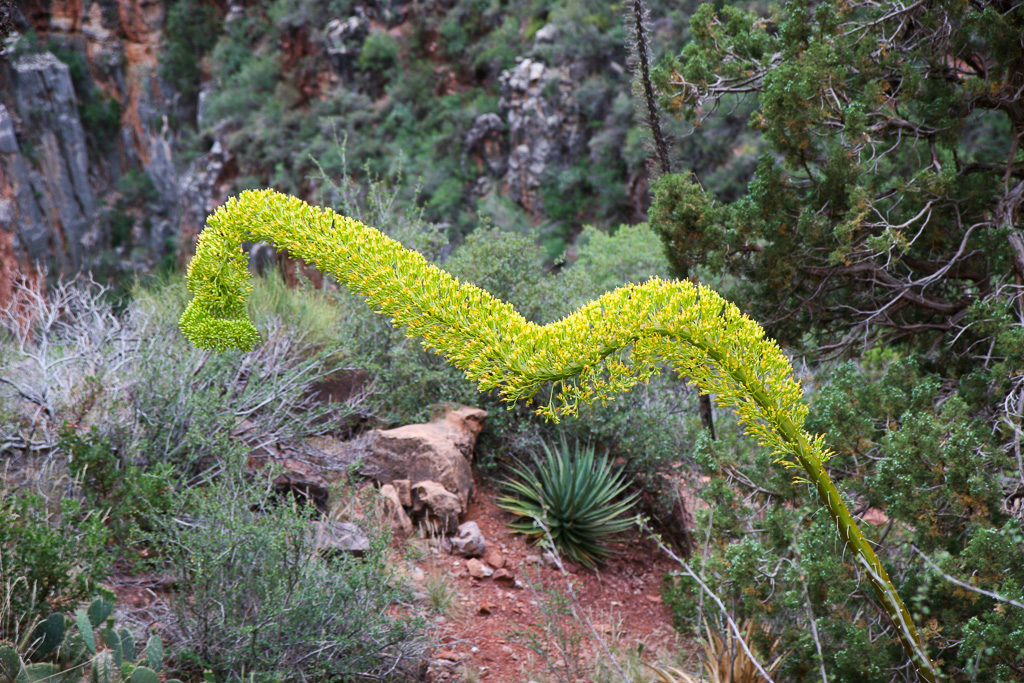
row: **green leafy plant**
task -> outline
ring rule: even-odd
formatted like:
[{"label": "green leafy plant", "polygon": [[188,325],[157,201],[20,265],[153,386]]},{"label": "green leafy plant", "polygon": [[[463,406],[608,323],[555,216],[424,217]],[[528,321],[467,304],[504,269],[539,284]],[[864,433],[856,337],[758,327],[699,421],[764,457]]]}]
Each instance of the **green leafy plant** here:
[{"label": "green leafy plant", "polygon": [[211,215],[188,268],[190,290],[194,297],[179,322],[184,335],[197,346],[220,350],[253,348],[261,338],[246,314],[246,297],[252,288],[242,241],[267,240],[314,265],[365,297],[375,309],[423,340],[424,348],[444,355],[482,390],[495,390],[507,401],[532,403],[540,393],[544,398],[536,412],[553,420],[578,412],[579,404],[608,400],[652,378],[666,364],[705,393],[715,394],[719,404],[733,409],[748,433],[771,451],[777,463],[802,469],[829,513],[845,546],[850,549],[896,628],[899,639],[919,676],[930,683],[937,677],[912,618],[887,573],[823,466],[833,454],[824,446],[824,435],[812,436],[803,427],[808,409],[787,357],[756,323],[708,287],[653,279],[641,285],[627,285],[590,302],[562,320],[543,326],[527,321],[515,309],[472,284],[463,283],[379,232],[329,210],[313,207],[296,198],[267,190],[243,192]]},{"label": "green leafy plant", "polygon": [[526,584],[539,608],[537,625],[531,628],[513,631],[510,635],[538,656],[550,680],[560,683],[571,683],[578,680],[592,680],[590,668],[583,655],[587,639],[587,633],[572,597],[567,591],[559,586],[557,580],[546,579],[538,571],[534,576],[526,575]]},{"label": "green leafy plant", "polygon": [[253,483],[245,468],[245,458],[224,465],[230,473],[210,487],[182,492],[181,508],[189,513],[163,519],[165,526],[153,533],[154,545],[162,544],[168,568],[181,578],[170,602],[177,634],[172,663],[191,678],[209,670],[217,681],[268,680],[325,681],[379,679],[414,668],[427,644],[423,637],[424,619],[395,614],[392,606],[405,601],[405,592],[387,565],[387,536],[378,529],[366,529],[371,544],[361,557],[315,548],[312,510],[283,503],[269,508],[266,499],[266,481]]},{"label": "green leafy plant", "polygon": [[398,59],[400,48],[398,42],[394,37],[383,31],[371,33],[365,40],[358,58],[357,63],[360,69],[382,75],[389,75]]},{"label": "green leafy plant", "polygon": [[[127,628],[115,628],[112,602],[104,597],[97,597],[85,608],[76,609],[74,618],[56,613],[41,621],[16,643],[0,642],[0,683],[34,683],[45,680],[61,683],[116,683],[158,683],[164,652],[161,638],[154,634],[147,640],[141,659],[137,654],[135,638]],[[181,683],[175,679],[169,679],[166,683]]]},{"label": "green leafy plant", "polygon": [[510,495],[498,499],[497,505],[523,519],[509,525],[516,532],[542,539],[549,534],[555,549],[572,562],[591,568],[613,553],[605,544],[609,538],[630,528],[635,522],[624,515],[631,510],[638,498],[636,493],[620,498],[630,485],[621,472],[614,470],[606,457],[596,456],[592,446],[581,447],[577,444],[574,453],[563,438],[560,448],[553,449],[544,443],[546,460],[535,462],[537,473],[523,466],[512,469],[516,478],[506,482],[505,486]]},{"label": "green leafy plant", "polygon": [[98,582],[105,578],[111,560],[105,546],[109,536],[102,514],[96,511],[86,511],[78,500],[63,498],[53,510],[40,495],[7,495],[0,499],[0,585],[6,592],[4,599],[5,613],[0,620],[0,637],[13,638],[19,633],[29,632],[54,612],[60,612],[94,594]]},{"label": "green leafy plant", "polygon": [[160,75],[171,83],[184,97],[188,102],[194,102],[198,96],[201,74],[201,60],[216,44],[220,27],[220,22],[214,7],[194,0],[177,0],[169,3],[164,30],[164,45],[160,63]]}]

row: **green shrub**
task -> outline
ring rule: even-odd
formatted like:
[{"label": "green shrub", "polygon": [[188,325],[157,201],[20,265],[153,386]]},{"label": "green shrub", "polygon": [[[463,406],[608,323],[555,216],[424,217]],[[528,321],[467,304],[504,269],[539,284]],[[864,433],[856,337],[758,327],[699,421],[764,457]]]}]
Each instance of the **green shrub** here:
[{"label": "green shrub", "polygon": [[199,92],[201,72],[200,60],[216,45],[220,24],[215,8],[198,0],[176,0],[168,4],[163,36],[163,54],[160,61],[159,74],[179,91],[187,102],[194,102]]},{"label": "green shrub", "polygon": [[356,64],[361,70],[384,76],[389,75],[396,65],[400,50],[398,41],[389,33],[381,31],[375,31],[370,34],[364,42]]},{"label": "green shrub", "polygon": [[162,531],[154,536],[154,544],[164,548],[167,568],[180,578],[171,603],[178,635],[174,660],[181,671],[212,671],[217,681],[330,681],[385,678],[413,678],[426,645],[423,619],[395,611],[395,605],[407,597],[388,567],[386,557],[388,536],[378,529],[367,529],[372,547],[359,558],[347,554],[329,555],[314,552],[311,512],[283,501],[275,507],[267,507],[266,486],[247,485],[241,478],[227,477],[211,488],[189,492],[181,503],[188,515],[165,519]]},{"label": "green shrub", "polygon": [[[992,430],[969,414],[959,393],[940,399],[948,387],[928,370],[929,362],[884,349],[869,353],[861,364],[847,363],[828,369],[828,381],[814,393],[807,428],[829,433],[829,444],[837,453],[829,463],[860,514],[883,510],[890,521],[864,530],[874,542],[885,538],[886,566],[931,648],[952,680],[1013,681],[1020,667],[1024,630],[1018,609],[1005,600],[1024,602],[1024,540],[1019,519],[1011,519],[1004,507],[1005,474],[1015,466],[992,442]],[[890,627],[875,610],[863,612],[856,626],[848,600],[861,571],[848,558],[834,555],[834,526],[820,509],[801,503],[807,493],[785,472],[771,471],[770,460],[734,435],[728,416],[719,415],[719,442],[700,441],[691,461],[695,493],[707,506],[697,510],[694,536],[707,539],[702,577],[739,618],[753,619],[781,638],[780,649],[794,651],[781,666],[781,674],[792,681],[820,681],[818,648],[805,623],[814,617],[824,665],[831,679],[887,682],[906,661],[904,653],[884,636]],[[700,629],[700,592],[688,577],[681,577],[668,586],[666,602],[674,608],[677,626],[685,632]],[[990,592],[988,596],[965,589],[950,579]]]},{"label": "green shrub", "polygon": [[114,98],[106,96],[99,88],[94,88],[79,106],[79,114],[83,128],[86,132],[92,147],[96,152],[108,150],[114,143],[121,130],[121,120],[122,104]]},{"label": "green shrub", "polygon": [[121,200],[128,205],[135,205],[144,204],[155,201],[161,197],[150,175],[140,169],[132,168],[127,171],[118,182],[117,189],[122,195]]},{"label": "green shrub", "polygon": [[337,367],[337,313],[322,292],[288,289],[276,278],[256,287],[252,311],[262,324],[270,346],[256,359],[240,355],[208,357],[187,346],[172,328],[184,307],[179,275],[135,289],[133,300],[116,307],[102,287],[86,283],[55,283],[46,297],[23,288],[17,292],[34,324],[26,328],[13,318],[0,318],[0,442],[5,448],[26,450],[26,464],[10,475],[12,491],[36,488],[33,472],[49,480],[70,473],[79,483],[71,487],[99,517],[108,512],[108,531],[120,543],[128,542],[137,527],[146,528],[148,516],[167,508],[169,492],[218,476],[225,456],[248,453],[256,444],[292,443],[329,432],[357,408],[358,398],[348,405],[322,405],[311,396],[311,386]]},{"label": "green shrub", "polygon": [[580,448],[578,444],[573,454],[564,438],[560,448],[552,449],[545,443],[546,460],[534,462],[537,473],[522,465],[512,469],[514,478],[505,483],[507,494],[496,501],[499,506],[523,520],[508,525],[512,530],[554,545],[555,549],[572,562],[592,568],[613,553],[606,545],[613,537],[635,525],[635,520],[626,516],[636,502],[637,493],[622,497],[629,485],[622,473],[612,469],[606,457],[596,457],[592,446]]},{"label": "green shrub", "polygon": [[143,432],[135,447],[144,463],[168,462],[184,480],[200,480],[221,470],[223,460],[232,454],[247,453],[251,444],[289,442],[326,433],[333,427],[331,419],[340,419],[355,410],[354,406],[318,404],[310,395],[309,387],[335,368],[331,311],[325,311],[321,293],[287,289],[272,276],[253,301],[253,312],[262,322],[268,343],[267,352],[251,359],[239,354],[208,356],[197,352],[168,330],[184,306],[179,293],[172,293],[174,283],[136,291],[134,311],[148,319],[151,334],[136,360],[134,371],[138,384],[131,403]]},{"label": "green shrub", "polygon": [[10,638],[53,613],[66,611],[95,593],[106,576],[112,559],[105,548],[109,536],[102,510],[86,510],[78,500],[65,497],[50,502],[35,494],[27,495],[1,491],[0,505],[0,586],[5,592],[0,613],[0,640]]},{"label": "green shrub", "polygon": [[60,61],[68,66],[71,79],[76,91],[80,96],[91,79],[87,60],[82,52],[52,39],[47,45],[46,49]]},{"label": "green shrub", "polygon": [[136,528],[147,528],[151,518],[170,509],[172,493],[178,481],[172,465],[165,462],[156,462],[144,468],[131,459],[133,451],[126,435],[118,430],[117,425],[107,426],[102,430],[95,425],[88,430],[77,430],[66,424],[61,431],[58,447],[68,458],[68,471],[78,484],[90,509],[104,511],[108,527],[113,537],[122,544],[127,544],[133,538]]}]

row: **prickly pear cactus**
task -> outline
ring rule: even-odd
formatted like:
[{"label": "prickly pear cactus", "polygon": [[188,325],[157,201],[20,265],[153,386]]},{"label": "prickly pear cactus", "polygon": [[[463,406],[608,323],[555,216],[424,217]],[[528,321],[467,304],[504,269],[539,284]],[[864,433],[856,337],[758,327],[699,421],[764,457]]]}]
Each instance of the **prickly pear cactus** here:
[{"label": "prickly pear cactus", "polygon": [[119,667],[115,663],[113,655],[108,651],[102,651],[93,658],[91,663],[90,678],[90,683],[118,683],[120,675]]},{"label": "prickly pear cactus", "polygon": [[146,645],[145,654],[146,662],[149,668],[155,671],[160,671],[164,654],[164,649],[160,637],[154,634],[149,639]]},{"label": "prickly pear cactus", "polygon": [[31,654],[34,659],[42,659],[58,648],[63,641],[66,633],[66,620],[63,614],[54,613],[41,622],[33,631],[31,640],[33,649]]},{"label": "prickly pear cactus", "polygon": [[4,642],[0,644],[0,683],[15,683],[23,669],[23,662],[14,645],[8,642]]}]

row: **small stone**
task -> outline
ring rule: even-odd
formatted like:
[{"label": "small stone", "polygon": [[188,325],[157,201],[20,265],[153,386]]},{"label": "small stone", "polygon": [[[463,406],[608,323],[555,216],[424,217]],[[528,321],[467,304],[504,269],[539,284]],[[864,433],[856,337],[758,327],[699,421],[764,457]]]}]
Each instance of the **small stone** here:
[{"label": "small stone", "polygon": [[385,484],[380,489],[386,519],[392,530],[393,535],[397,538],[404,539],[410,536],[414,530],[413,524],[400,501],[398,492],[393,485]]},{"label": "small stone", "polygon": [[494,573],[492,569],[475,558],[467,560],[466,565],[470,576],[479,579],[488,578]]},{"label": "small stone", "polygon": [[653,604],[661,604],[662,600],[661,596],[657,595],[646,595],[645,597],[647,601]]},{"label": "small stone", "polygon": [[470,650],[471,653],[475,654],[480,652],[480,648],[476,646],[472,646]]},{"label": "small stone", "polygon": [[478,614],[485,616],[491,614],[497,606],[492,602],[484,600],[480,603],[478,607]]},{"label": "small stone", "polygon": [[359,557],[369,550],[370,546],[369,538],[364,535],[354,523],[331,521],[327,522],[317,521],[312,524],[311,535],[314,549],[326,555],[333,553],[344,553]]},{"label": "small stone", "polygon": [[435,653],[435,658],[444,660],[453,661],[459,661],[459,655],[449,650],[440,650]]},{"label": "small stone", "polygon": [[458,525],[458,517],[465,510],[458,495],[445,489],[440,483],[428,480],[417,482],[412,487],[413,514],[426,514],[428,524],[435,524],[438,531],[446,536],[456,533]]},{"label": "small stone", "polygon": [[505,559],[503,555],[495,550],[491,550],[486,553],[483,558],[484,562],[495,569],[499,569],[505,567]]},{"label": "small stone", "polygon": [[508,645],[504,645],[501,647],[501,651],[506,654],[513,654],[514,651],[513,648]]},{"label": "small stone", "polygon": [[509,584],[515,584],[515,578],[513,573],[507,569],[503,568],[498,568],[493,573],[493,577],[494,581]]},{"label": "small stone", "polygon": [[453,553],[468,557],[478,557],[483,555],[486,551],[486,544],[478,525],[475,521],[469,521],[464,523],[459,526],[457,536],[452,539],[452,549]]},{"label": "small stone", "polygon": [[535,565],[539,565],[543,562],[541,556],[532,554],[526,556],[523,560],[528,564]]}]

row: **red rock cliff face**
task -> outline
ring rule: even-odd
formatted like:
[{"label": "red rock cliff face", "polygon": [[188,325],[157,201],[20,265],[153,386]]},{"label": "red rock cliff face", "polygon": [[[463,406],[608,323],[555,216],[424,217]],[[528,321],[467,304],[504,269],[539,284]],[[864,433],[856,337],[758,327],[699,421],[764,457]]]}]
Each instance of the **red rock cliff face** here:
[{"label": "red rock cliff face", "polygon": [[[180,96],[160,77],[158,69],[166,10],[165,0],[30,0],[18,3],[18,31],[35,31],[39,48],[0,51],[0,307],[15,278],[45,269],[60,272],[91,270],[97,277],[110,279],[147,269],[182,245],[185,251],[210,207],[223,198],[207,197],[223,185],[212,174],[204,154],[191,168],[204,170],[200,179],[192,169],[175,168],[174,147],[178,133],[172,122],[186,114]],[[221,157],[212,165],[219,170],[227,165]]]}]

